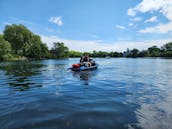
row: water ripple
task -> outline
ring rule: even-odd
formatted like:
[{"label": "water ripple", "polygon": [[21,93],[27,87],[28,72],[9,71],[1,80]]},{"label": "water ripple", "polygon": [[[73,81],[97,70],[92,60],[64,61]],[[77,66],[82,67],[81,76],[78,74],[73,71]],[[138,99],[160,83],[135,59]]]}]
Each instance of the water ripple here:
[{"label": "water ripple", "polygon": [[172,102],[172,80],[172,60],[164,59],[125,59],[121,58],[117,59],[96,59],[100,66],[99,69],[93,71],[77,72],[72,72],[66,69],[79,60],[74,58],[75,59],[63,60],[49,60],[25,62],[4,62],[0,63],[0,124],[1,128],[20,129],[18,128],[29,129],[58,129],[56,128],[65,129],[74,129],[78,128],[87,129],[112,129],[116,128],[121,129],[170,129],[172,126],[171,122],[172,120],[172,112],[171,108]]}]

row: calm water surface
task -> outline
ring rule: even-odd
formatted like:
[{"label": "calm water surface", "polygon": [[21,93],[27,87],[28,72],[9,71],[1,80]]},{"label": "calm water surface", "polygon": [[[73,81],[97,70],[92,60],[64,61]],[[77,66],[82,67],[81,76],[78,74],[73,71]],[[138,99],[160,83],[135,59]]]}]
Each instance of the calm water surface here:
[{"label": "calm water surface", "polygon": [[0,128],[3,129],[78,129],[172,129],[172,59],[127,59],[123,58],[113,59],[101,59],[97,58],[96,60],[100,65],[98,69],[93,71],[79,72],[72,72],[66,69],[72,64],[78,62],[78,59],[58,60],[47,60],[27,62],[0,62]]}]

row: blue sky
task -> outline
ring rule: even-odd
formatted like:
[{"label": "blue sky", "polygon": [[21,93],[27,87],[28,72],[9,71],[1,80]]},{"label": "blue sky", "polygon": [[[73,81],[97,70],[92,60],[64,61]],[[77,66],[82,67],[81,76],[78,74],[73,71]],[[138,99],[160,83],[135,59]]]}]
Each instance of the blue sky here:
[{"label": "blue sky", "polygon": [[122,51],[128,48],[133,48],[144,49],[153,45],[161,46],[163,44],[172,40],[172,0],[82,0],[36,0],[0,0],[0,33],[3,33],[4,27],[8,24],[22,24],[26,26],[33,32],[40,35],[43,41],[50,47],[52,46],[52,42],[59,41],[64,42],[69,48],[73,50],[86,51],[98,50],[113,51]]}]

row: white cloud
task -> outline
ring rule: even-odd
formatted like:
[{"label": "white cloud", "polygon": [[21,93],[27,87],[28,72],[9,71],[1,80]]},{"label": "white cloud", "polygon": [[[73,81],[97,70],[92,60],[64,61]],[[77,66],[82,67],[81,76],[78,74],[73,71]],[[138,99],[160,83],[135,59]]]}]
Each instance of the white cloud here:
[{"label": "white cloud", "polygon": [[136,6],[136,7],[128,9],[128,12],[133,12],[131,13],[127,13],[130,14],[135,14],[135,15],[129,15],[131,16],[135,16],[136,14],[138,12],[144,13],[154,11],[158,11],[168,18],[169,19],[171,19],[172,21],[172,13],[171,15],[172,9],[172,1],[170,0],[141,0],[143,1]]},{"label": "white cloud", "polygon": [[165,34],[171,31],[172,31],[172,22],[170,22],[166,24],[159,24],[156,26],[152,27],[148,27],[144,29],[138,31],[138,32],[143,33],[154,33]]},{"label": "white cloud", "polygon": [[145,23],[153,22],[157,22],[158,20],[157,21],[157,16],[154,16],[149,19],[145,20]]},{"label": "white cloud", "polygon": [[62,18],[60,17],[50,17],[49,22],[56,24],[59,26],[62,26],[63,25]]},{"label": "white cloud", "polygon": [[117,25],[116,24],[116,28],[121,29],[126,29],[125,26]]},{"label": "white cloud", "polygon": [[[172,27],[170,26],[172,21],[172,0],[141,0],[143,1],[136,6],[136,7],[128,9],[128,12],[127,12],[129,16],[136,16],[137,12],[145,13],[154,12],[155,12],[155,11],[160,13],[164,16],[169,20],[169,23],[163,24],[158,24],[158,25],[153,27],[147,28],[144,29],[139,31],[139,32],[144,33],[154,33],[157,28],[156,34],[157,33],[169,33],[167,32],[172,31]],[[152,20],[152,21],[157,19],[155,18],[153,19]],[[167,28],[168,27],[170,28]]]},{"label": "white cloud", "polygon": [[101,47],[100,44],[101,40],[89,40],[83,41],[85,40],[77,40],[63,39],[56,36],[49,36],[41,35],[41,38],[44,43],[46,43],[49,48],[52,48],[53,46],[53,42],[64,42],[66,46],[67,46],[71,49],[69,50],[85,51],[90,51],[100,49],[102,49],[102,45]]},{"label": "white cloud", "polygon": [[115,42],[107,43],[101,40],[86,40],[88,41],[81,40],[77,40],[63,39],[56,36],[49,36],[41,35],[41,38],[43,42],[47,44],[49,48],[52,48],[53,44],[53,42],[64,42],[67,47],[69,47],[70,50],[82,51],[82,52],[86,51],[90,52],[94,50],[99,51],[99,50],[104,51],[124,51],[128,48],[131,49],[136,48],[140,50],[146,49],[151,46],[156,45],[159,47],[168,42],[172,41],[172,39],[163,39],[159,40],[145,41],[119,41]]},{"label": "white cloud", "polygon": [[132,21],[137,22],[142,20],[142,18],[140,17],[134,17],[136,18],[131,18],[130,21]]},{"label": "white cloud", "polygon": [[127,14],[130,16],[135,16],[136,14],[136,13],[131,7],[129,10],[128,8]]},{"label": "white cloud", "polygon": [[135,25],[133,23],[129,23],[128,26],[130,26],[130,27]]}]

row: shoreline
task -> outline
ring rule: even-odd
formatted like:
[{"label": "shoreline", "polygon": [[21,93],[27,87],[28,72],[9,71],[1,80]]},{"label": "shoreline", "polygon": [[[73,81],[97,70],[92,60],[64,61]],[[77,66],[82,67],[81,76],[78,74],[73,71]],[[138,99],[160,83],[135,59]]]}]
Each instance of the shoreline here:
[{"label": "shoreline", "polygon": [[[22,57],[17,57],[19,58],[15,57],[13,58],[6,59],[4,60],[0,60],[0,62],[6,62],[10,61],[8,62],[19,61],[32,61],[47,60],[60,60],[69,59],[72,58],[70,59],[77,58],[81,58],[79,57],[75,57],[61,58],[44,58],[38,59],[34,58]],[[98,58],[110,60],[111,59],[117,58],[118,60],[118,58],[133,59],[172,59],[172,57],[112,57],[108,58],[104,57],[90,57],[93,58]]]}]

